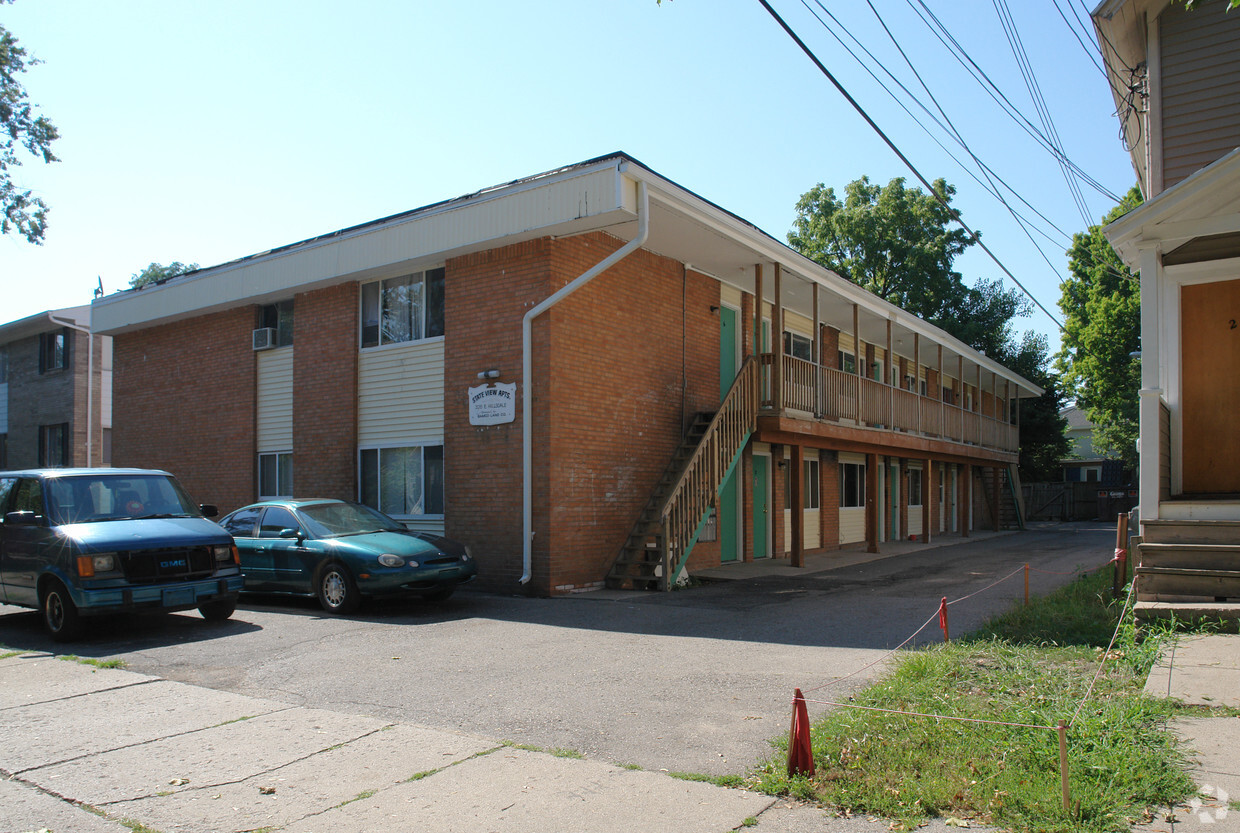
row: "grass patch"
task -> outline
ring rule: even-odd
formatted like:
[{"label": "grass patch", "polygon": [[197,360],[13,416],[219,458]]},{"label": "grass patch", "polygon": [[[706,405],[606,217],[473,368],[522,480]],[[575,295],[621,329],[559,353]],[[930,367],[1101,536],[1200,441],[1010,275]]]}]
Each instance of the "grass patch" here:
[{"label": "grass patch", "polygon": [[15,651],[5,651],[0,653],[0,660],[14,657],[19,656],[21,652]]},{"label": "grass patch", "polygon": [[75,662],[80,664],[102,669],[123,669],[127,666],[124,661],[119,659],[103,660],[92,658],[85,658],[74,655],[61,655],[56,658],[61,660]]},{"label": "grass patch", "polygon": [[1143,696],[1144,680],[1170,630],[1167,625],[1138,630],[1129,615],[1089,700],[1076,711],[1097,671],[1124,607],[1110,600],[1111,570],[1104,569],[995,619],[963,640],[899,656],[891,675],[853,697],[855,705],[1044,727],[1076,718],[1068,733],[1071,812],[1061,808],[1057,733],[1047,729],[958,722],[841,708],[826,715],[810,730],[817,772],[812,779],[786,777],[786,736],[772,742],[780,752],[752,775],[748,785],[769,793],[787,795],[854,812],[882,815],[911,829],[928,817],[955,817],[1022,831],[1123,831],[1148,808],[1168,805],[1192,795],[1196,787],[1181,767],[1182,757],[1165,723],[1178,713],[1175,703]]},{"label": "grass patch", "polygon": [[670,777],[688,781],[712,783],[717,786],[735,788],[744,786],[745,780],[742,776],[732,775],[715,776],[699,773],[675,772],[668,772]]},{"label": "grass patch", "polygon": [[506,740],[502,742],[504,747],[525,751],[544,753],[549,754],[555,757],[578,759],[584,759],[585,755],[577,750],[566,748],[549,748],[526,744]]}]

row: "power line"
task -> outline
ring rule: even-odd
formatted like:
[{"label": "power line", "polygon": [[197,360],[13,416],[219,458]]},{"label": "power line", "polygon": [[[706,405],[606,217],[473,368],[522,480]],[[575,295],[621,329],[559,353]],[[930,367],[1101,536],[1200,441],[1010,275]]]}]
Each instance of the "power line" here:
[{"label": "power line", "polygon": [[962,220],[959,214],[943,197],[939,195],[922,174],[873,120],[868,114],[766,0],[758,0],[761,4],[788,35],[865,121],[916,177],[927,190],[968,234],[974,241],[1048,318],[1063,332],[1064,326],[1011,272],[985,244],[977,233]]}]

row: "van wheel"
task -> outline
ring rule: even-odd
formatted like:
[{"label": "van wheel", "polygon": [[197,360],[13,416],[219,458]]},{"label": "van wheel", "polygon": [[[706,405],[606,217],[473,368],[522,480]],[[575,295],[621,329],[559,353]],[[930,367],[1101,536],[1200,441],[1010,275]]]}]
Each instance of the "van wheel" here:
[{"label": "van wheel", "polygon": [[75,640],[81,634],[81,623],[77,609],[64,586],[58,582],[51,582],[43,595],[41,605],[44,627],[54,641],[63,642]]},{"label": "van wheel", "polygon": [[335,614],[346,614],[355,611],[360,603],[360,596],[355,583],[349,571],[339,563],[329,563],[321,569],[317,583],[317,594],[321,605],[327,612]]},{"label": "van wheel", "polygon": [[235,611],[236,607],[236,599],[222,599],[205,603],[199,606],[198,610],[203,618],[208,621],[219,622],[229,619]]}]

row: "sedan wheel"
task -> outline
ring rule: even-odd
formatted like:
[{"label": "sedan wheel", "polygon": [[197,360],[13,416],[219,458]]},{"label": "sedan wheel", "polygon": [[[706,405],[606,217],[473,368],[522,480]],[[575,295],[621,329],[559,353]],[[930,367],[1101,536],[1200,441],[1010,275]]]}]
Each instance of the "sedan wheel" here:
[{"label": "sedan wheel", "polygon": [[317,585],[317,594],[322,607],[329,613],[342,614],[351,612],[357,608],[360,602],[360,597],[353,578],[346,568],[336,563],[330,563],[322,569]]}]

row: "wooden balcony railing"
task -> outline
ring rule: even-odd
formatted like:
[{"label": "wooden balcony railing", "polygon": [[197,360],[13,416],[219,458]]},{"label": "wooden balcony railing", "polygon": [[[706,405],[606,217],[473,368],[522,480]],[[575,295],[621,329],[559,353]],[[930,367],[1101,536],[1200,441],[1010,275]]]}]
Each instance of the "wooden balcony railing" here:
[{"label": "wooden balcony railing", "polygon": [[[1017,451],[1019,447],[1018,427],[994,418],[849,372],[819,366],[809,361],[786,355],[782,357],[782,399],[780,409],[808,412],[816,418],[830,420],[847,420],[865,427],[895,430],[1007,451]],[[761,408],[776,409],[772,373],[776,356],[768,353],[760,356],[761,379],[757,384],[761,391]]]}]

